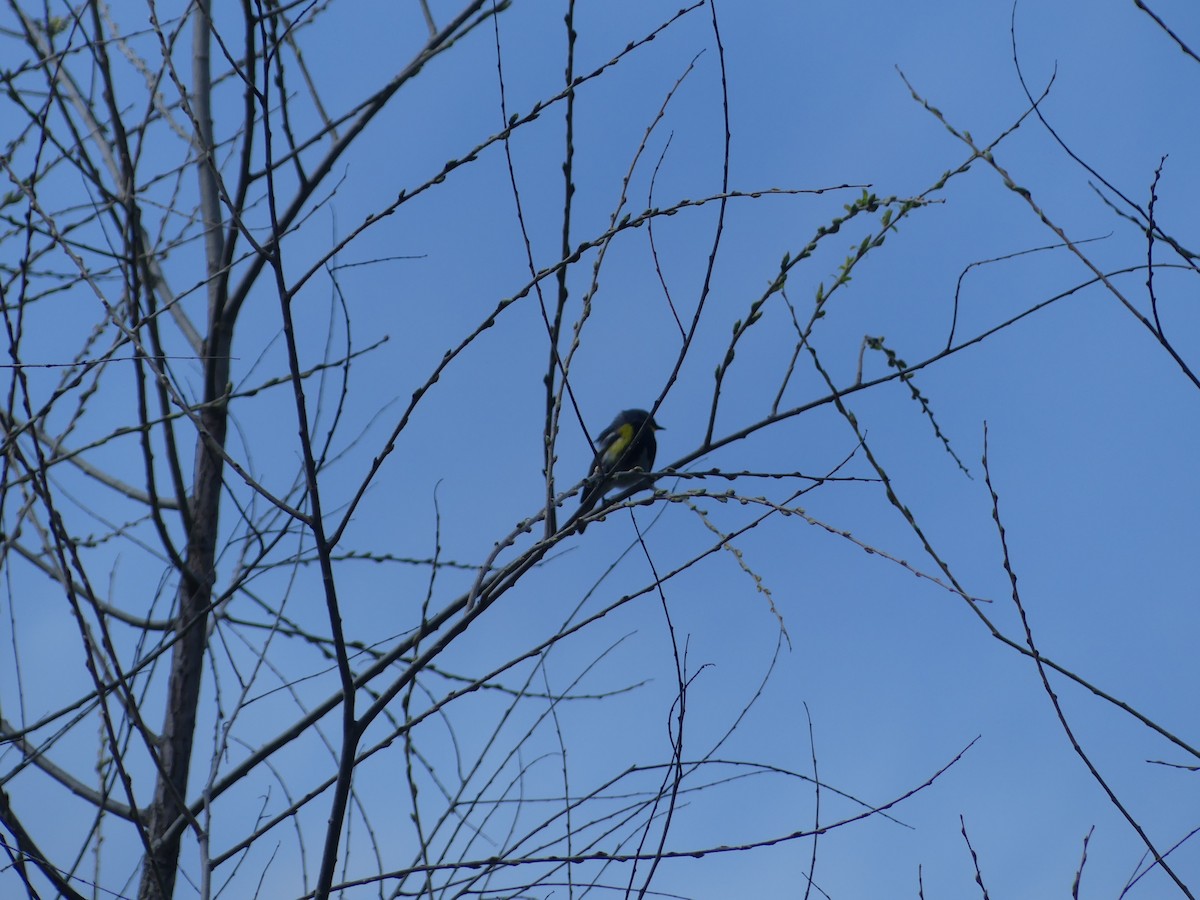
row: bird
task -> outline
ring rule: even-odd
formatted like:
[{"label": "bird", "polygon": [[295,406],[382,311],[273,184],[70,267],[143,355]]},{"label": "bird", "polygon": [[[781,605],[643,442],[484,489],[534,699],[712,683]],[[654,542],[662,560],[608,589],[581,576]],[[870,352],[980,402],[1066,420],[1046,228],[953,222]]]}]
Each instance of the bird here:
[{"label": "bird", "polygon": [[579,511],[574,518],[578,519],[584,516],[611,490],[628,488],[640,483],[653,468],[657,447],[655,432],[663,429],[646,410],[628,409],[619,413],[609,426],[602,431],[596,442],[596,454],[586,477]]}]

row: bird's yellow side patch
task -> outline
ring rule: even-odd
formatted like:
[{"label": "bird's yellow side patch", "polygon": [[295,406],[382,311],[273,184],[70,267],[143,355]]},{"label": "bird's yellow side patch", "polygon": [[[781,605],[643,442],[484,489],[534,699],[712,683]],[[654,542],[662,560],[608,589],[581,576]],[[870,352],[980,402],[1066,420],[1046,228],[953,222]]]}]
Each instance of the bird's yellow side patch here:
[{"label": "bird's yellow side patch", "polygon": [[620,458],[632,441],[635,434],[635,430],[632,424],[627,423],[621,425],[618,430],[617,436],[605,453],[605,460],[610,465],[615,464]]}]

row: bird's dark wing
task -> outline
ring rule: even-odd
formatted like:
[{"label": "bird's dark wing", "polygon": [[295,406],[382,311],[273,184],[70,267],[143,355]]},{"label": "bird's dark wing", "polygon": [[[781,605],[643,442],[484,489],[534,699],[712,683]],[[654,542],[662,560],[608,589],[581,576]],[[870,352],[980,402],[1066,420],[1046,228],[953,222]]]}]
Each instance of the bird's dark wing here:
[{"label": "bird's dark wing", "polygon": [[618,419],[603,431],[597,439],[596,453],[587,476],[588,483],[581,499],[581,510],[585,512],[590,510],[601,498],[609,486],[608,476],[618,465],[631,436],[625,433],[632,430]]}]

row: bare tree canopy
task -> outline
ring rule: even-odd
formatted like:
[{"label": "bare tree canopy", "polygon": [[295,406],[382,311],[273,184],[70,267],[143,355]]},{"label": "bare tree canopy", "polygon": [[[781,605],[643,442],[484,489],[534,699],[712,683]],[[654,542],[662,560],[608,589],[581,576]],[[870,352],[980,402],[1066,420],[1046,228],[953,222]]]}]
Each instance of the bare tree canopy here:
[{"label": "bare tree canopy", "polygon": [[455,0],[402,3],[11,3],[0,16],[0,300],[4,328],[0,558],[0,892],[2,897],[697,897],[1193,896],[1200,881],[1196,803],[1195,612],[1198,264],[1188,201],[1200,187],[1200,126],[1191,111],[1200,37],[1189,0],[1101,9],[1064,0],[979,11],[973,4]]}]

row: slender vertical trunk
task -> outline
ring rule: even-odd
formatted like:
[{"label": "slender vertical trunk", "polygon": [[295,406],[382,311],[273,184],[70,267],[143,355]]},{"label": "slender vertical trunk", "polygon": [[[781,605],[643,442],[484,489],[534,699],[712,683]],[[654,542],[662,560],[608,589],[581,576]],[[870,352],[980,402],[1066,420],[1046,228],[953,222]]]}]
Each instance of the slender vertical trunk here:
[{"label": "slender vertical trunk", "polygon": [[173,649],[163,727],[159,742],[160,770],[149,818],[150,853],[142,873],[139,895],[140,900],[168,900],[173,894],[184,828],[171,826],[184,813],[215,578],[215,562],[224,461],[219,450],[226,444],[227,408],[223,398],[228,380],[231,327],[225,320],[225,279],[222,273],[223,248],[221,210],[216,184],[211,105],[210,43],[211,39],[210,0],[199,0],[193,8],[193,94],[190,98],[194,120],[200,200],[204,218],[209,300],[208,332],[204,348],[204,404],[198,413],[202,431],[197,436],[194,479],[189,515],[185,566],[179,586],[175,623],[176,642]]}]

